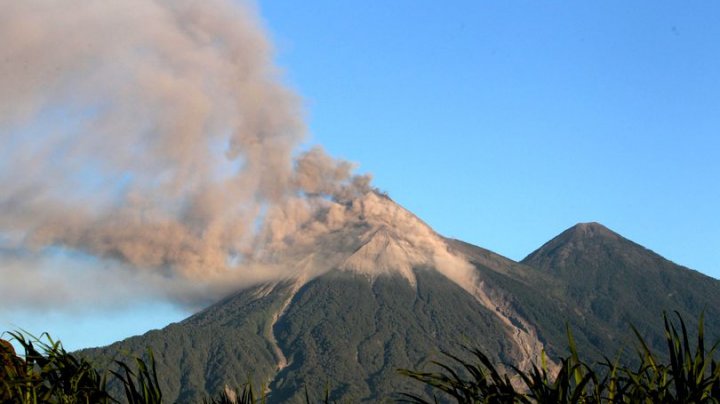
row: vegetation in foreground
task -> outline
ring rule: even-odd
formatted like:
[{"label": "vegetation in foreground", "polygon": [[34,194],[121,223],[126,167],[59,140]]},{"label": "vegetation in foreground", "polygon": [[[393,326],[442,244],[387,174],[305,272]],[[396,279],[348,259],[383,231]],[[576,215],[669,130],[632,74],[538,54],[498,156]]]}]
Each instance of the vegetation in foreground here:
[{"label": "vegetation in foreground", "polygon": [[[404,393],[398,392],[395,398],[400,402],[419,403],[444,402],[473,403],[720,403],[720,363],[715,358],[720,340],[706,350],[703,320],[701,315],[696,340],[692,342],[683,320],[678,313],[676,322],[664,317],[667,352],[665,357],[651,351],[639,333],[633,328],[638,341],[637,353],[640,364],[633,367],[621,365],[619,356],[613,360],[606,358],[602,363],[588,364],[579,359],[572,333],[568,329],[569,356],[560,359],[557,368],[552,370],[545,359],[527,372],[511,366],[508,372],[502,371],[480,350],[468,348],[474,360],[468,361],[449,353],[444,353],[448,360],[432,362],[439,369],[435,372],[400,369],[401,374],[419,382],[428,394]],[[28,340],[23,333],[10,333],[10,337],[24,349],[24,355],[17,355],[10,343],[0,340],[0,403],[162,403],[162,396],[152,355],[149,351],[148,362],[136,357],[133,367],[122,361],[115,361],[118,369],[101,374],[92,364],[65,351],[60,343],[46,335]],[[264,403],[267,397],[264,391],[257,392],[248,384],[238,390],[227,389],[216,397],[207,398],[204,403]],[[109,378],[123,385],[124,397],[112,397],[106,387]],[[314,402],[306,390],[305,399],[307,403]],[[327,392],[321,402],[329,402]]]},{"label": "vegetation in foreground", "polygon": [[720,402],[720,363],[714,358],[719,342],[705,350],[703,315],[701,314],[696,342],[692,345],[684,322],[678,313],[678,320],[675,324],[664,314],[665,334],[669,363],[650,350],[638,331],[632,328],[638,340],[639,365],[632,367],[621,365],[618,358],[591,365],[584,362],[579,358],[572,334],[568,328],[569,356],[561,359],[558,370],[551,373],[544,357],[541,365],[526,371],[511,367],[512,372],[500,372],[483,352],[470,348],[474,361],[470,362],[446,352],[447,362],[432,362],[439,368],[439,372],[424,372],[409,370],[399,370],[402,374],[427,385],[434,394],[432,402],[417,394],[403,393],[400,401],[415,403],[425,403],[441,401],[454,401],[460,403],[714,403]]}]

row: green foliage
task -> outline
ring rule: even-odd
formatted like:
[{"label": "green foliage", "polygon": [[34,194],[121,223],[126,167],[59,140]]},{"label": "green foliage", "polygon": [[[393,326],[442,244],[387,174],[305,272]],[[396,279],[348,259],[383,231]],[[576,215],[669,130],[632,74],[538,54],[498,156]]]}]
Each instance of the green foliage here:
[{"label": "green foliage", "polygon": [[[442,353],[454,362],[448,365],[438,361],[431,362],[441,368],[441,371],[432,373],[418,372],[402,369],[398,372],[404,375],[417,380],[452,397],[458,402],[506,402],[516,396],[517,392],[507,374],[503,374],[495,367],[487,356],[477,349],[468,350],[473,354],[477,361],[472,363],[446,352]],[[401,393],[410,402],[423,403],[427,402],[421,396],[410,393]],[[464,377],[459,373],[464,370],[469,376]],[[457,366],[453,365],[460,365],[461,370],[456,370]]]},{"label": "green foliage", "polygon": [[64,350],[60,342],[53,341],[48,334],[42,334],[48,342],[44,342],[39,338],[27,339],[23,333],[11,332],[11,336],[24,350],[23,358],[11,355],[15,353],[6,351],[3,359],[3,368],[0,372],[1,377],[0,396],[5,402],[28,403],[106,403],[112,401],[105,389],[106,378],[100,375],[88,361],[71,355]]},{"label": "green foliage", "polygon": [[704,316],[700,316],[699,328],[694,351],[692,348],[686,327],[682,318],[678,313],[679,333],[676,324],[670,322],[664,315],[665,335],[669,363],[662,363],[648,347],[635,329],[633,329],[641,344],[638,354],[642,356],[641,366],[635,371],[628,369],[622,369],[625,376],[623,380],[626,384],[626,396],[636,400],[643,399],[647,402],[718,402],[720,398],[720,368],[715,358],[715,353],[718,347],[719,341],[706,352],[704,340]]},{"label": "green foliage", "polygon": [[[108,371],[113,380],[121,385],[124,395],[113,397],[106,388],[107,375],[103,375],[86,359],[66,352],[60,342],[55,341],[46,333],[37,338],[20,332],[9,332],[10,337],[23,348],[25,354],[21,357],[16,354],[12,345],[7,341],[0,339],[0,402],[5,404],[14,403],[53,403],[64,404],[87,403],[99,403],[158,404],[163,402],[163,396],[158,379],[154,355],[150,349],[147,353],[147,361],[139,357],[132,358],[135,363],[134,369],[123,361],[115,360],[118,370]],[[248,382],[240,389],[232,390],[228,388],[213,397],[204,399],[202,403],[213,404],[252,404],[265,403],[267,398],[264,385],[258,393],[253,388],[252,382]],[[329,389],[325,391],[325,400],[311,401],[309,393],[305,390],[306,402],[328,402]]]},{"label": "green foliage", "polygon": [[[663,315],[666,352],[662,357],[652,350],[637,330],[633,328],[638,344],[636,352],[640,363],[637,367],[619,365],[619,358],[590,365],[580,359],[573,334],[567,329],[569,355],[561,358],[557,366],[550,366],[544,353],[541,362],[524,371],[513,366],[497,367],[491,358],[478,349],[467,349],[470,359],[444,352],[447,362],[435,361],[436,373],[401,369],[398,373],[423,384],[433,394],[431,399],[416,393],[400,393],[398,402],[422,403],[453,401],[461,403],[720,403],[720,363],[715,359],[720,340],[706,350],[704,328],[704,315],[700,315],[697,337],[693,345],[682,316],[677,311],[677,321],[673,322]],[[136,357],[134,369],[121,361],[115,361],[119,369],[108,373],[123,386],[124,397],[112,397],[106,390],[106,375],[101,375],[90,362],[66,352],[60,343],[54,341],[46,334],[38,338],[27,338],[23,333],[9,333],[24,350],[23,357],[16,355],[11,345],[0,341],[0,403],[102,403],[125,402],[132,404],[161,403],[163,398],[152,352],[148,352],[147,361]],[[208,404],[246,404],[265,403],[268,397],[264,386],[256,393],[250,380],[240,389],[226,389],[213,397],[202,400]],[[325,388],[324,399],[314,401],[305,386],[304,401],[330,403],[330,387]]]},{"label": "green foliage", "polygon": [[108,374],[101,374],[87,359],[66,352],[59,341],[54,341],[46,332],[38,338],[25,333],[9,332],[10,337],[24,350],[23,356],[18,356],[7,341],[1,340],[0,360],[0,403],[54,403],[63,404],[86,403],[109,403],[126,402],[132,404],[156,404],[162,402],[162,395],[158,382],[153,354],[149,352],[149,364],[140,358],[135,358],[136,371],[122,361],[114,361],[122,371],[118,372],[112,371],[108,373],[123,386],[125,394],[121,397],[112,397],[107,388]]},{"label": "green foliage", "polygon": [[[432,402],[450,399],[460,403],[689,403],[720,402],[720,364],[714,357],[720,341],[706,351],[705,347],[703,314],[700,318],[696,343],[693,348],[684,322],[680,314],[676,312],[678,319],[676,324],[663,315],[668,362],[654,354],[638,331],[633,329],[638,341],[637,352],[640,358],[640,365],[636,368],[620,366],[618,360],[611,362],[607,359],[593,367],[580,360],[572,333],[568,330],[569,355],[561,359],[554,377],[550,377],[550,371],[544,356],[540,367],[534,366],[528,372],[512,367],[515,375],[511,376],[498,370],[485,354],[475,349],[469,350],[476,360],[470,362],[445,352],[444,355],[450,359],[450,363],[432,362],[441,369],[437,372],[423,372],[404,369],[398,370],[401,374],[420,382],[434,391]],[[402,393],[400,401],[415,403],[431,403],[426,397],[412,393]],[[523,383],[512,383],[517,376]]]},{"label": "green foliage", "polygon": [[115,361],[117,365],[121,368],[121,372],[110,371],[122,384],[125,392],[125,396],[129,404],[139,404],[143,403],[154,404],[158,404],[162,402],[162,393],[160,388],[156,371],[154,358],[152,351],[148,351],[150,364],[149,366],[140,358],[135,358],[137,373],[133,372],[127,364],[121,361]]}]

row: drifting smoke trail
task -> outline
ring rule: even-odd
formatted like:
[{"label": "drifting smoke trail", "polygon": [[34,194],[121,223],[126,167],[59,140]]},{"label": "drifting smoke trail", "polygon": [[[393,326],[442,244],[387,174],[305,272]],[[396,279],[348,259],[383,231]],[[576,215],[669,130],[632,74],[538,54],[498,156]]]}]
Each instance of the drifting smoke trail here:
[{"label": "drifting smoke trail", "polygon": [[[298,99],[281,84],[269,44],[252,9],[227,0],[181,1],[142,0],[72,1],[35,0],[3,1],[0,16],[0,199],[0,248],[40,252],[54,245],[174,279],[197,281],[243,278],[232,269],[231,261],[244,262],[256,250],[264,212],[274,212],[298,197],[347,199],[368,189],[369,178],[353,176],[351,164],[330,158],[317,148],[294,158],[305,131]],[[254,274],[246,278],[259,279],[265,275]]]}]

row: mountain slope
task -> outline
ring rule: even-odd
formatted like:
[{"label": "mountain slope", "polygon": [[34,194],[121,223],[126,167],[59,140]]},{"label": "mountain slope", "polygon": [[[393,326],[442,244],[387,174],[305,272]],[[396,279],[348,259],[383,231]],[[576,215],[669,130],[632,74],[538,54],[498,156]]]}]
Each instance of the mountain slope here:
[{"label": "mountain slope", "polygon": [[[440,350],[461,351],[461,344],[482,348],[496,360],[526,366],[538,359],[544,346],[534,325],[519,313],[512,293],[496,286],[504,282],[522,290],[519,295],[533,295],[531,282],[506,259],[487,252],[488,267],[477,264],[462,252],[465,247],[441,237],[416,217],[386,197],[371,193],[348,204],[332,204],[320,216],[320,222],[297,228],[291,236],[284,232],[277,240],[297,240],[269,255],[268,262],[295,268],[297,276],[286,280],[245,289],[180,323],[97,350],[84,351],[86,355],[106,358],[118,352],[141,354],[147,345],[154,350],[165,393],[171,401],[194,402],[222,390],[225,385],[238,386],[251,378],[256,386],[268,385],[271,402],[298,401],[306,385],[311,392],[321,392],[329,384],[332,399],[372,402],[388,398],[390,393],[418,387],[396,373],[398,367],[416,368],[432,359],[439,359]],[[555,316],[557,326],[563,323]]]},{"label": "mountain slope", "polygon": [[145,355],[147,348],[151,349],[155,357],[164,398],[169,402],[201,402],[209,392],[216,393],[222,391],[225,385],[233,387],[242,385],[251,380],[256,387],[267,382],[267,376],[275,373],[278,361],[270,335],[273,314],[279,311],[292,290],[292,284],[287,281],[273,285],[262,285],[239,292],[178,323],[112,344],[106,347],[81,351],[82,355],[88,356],[103,366],[109,366],[116,357]]},{"label": "mountain slope", "polygon": [[[270,385],[270,402],[302,402],[305,387],[319,395],[328,385],[333,399],[374,402],[391,398],[391,392],[416,390],[415,384],[396,373],[398,367],[418,368],[431,359],[438,359],[440,350],[458,352],[463,344],[480,347],[496,359],[514,363],[521,354],[508,338],[506,326],[495,315],[459,286],[431,268],[414,269],[415,286],[399,275],[386,275],[370,281],[363,275],[346,271],[333,271],[307,282],[293,295],[291,282],[243,291],[179,323],[99,349],[83,351],[84,355],[107,358],[118,352],[141,354],[147,346],[154,352],[166,397],[173,402],[197,402],[207,395],[221,391],[225,385],[238,386],[251,379],[256,386]],[[273,339],[288,362],[280,367],[281,357],[276,354]],[[291,296],[291,302],[283,312],[283,301]],[[282,311],[275,325],[271,320]]]},{"label": "mountain slope", "polygon": [[398,367],[417,367],[440,350],[458,350],[459,344],[466,340],[509,359],[517,355],[512,345],[507,344],[503,324],[491,313],[455,284],[434,270],[421,268],[414,271],[417,282],[414,287],[398,276],[385,276],[370,282],[356,274],[336,271],[315,279],[302,288],[287,311],[275,328],[281,347],[289,353],[290,365],[279,374],[271,386],[273,399],[283,402],[292,397],[298,398],[305,385],[313,391],[322,391],[325,383],[330,383],[332,397],[354,401],[363,400],[374,401],[389,397],[389,393],[414,386],[395,372]]},{"label": "mountain slope", "polygon": [[[518,263],[474,245],[438,236],[431,228],[388,198],[371,193],[346,205],[331,204],[319,217],[320,222],[297,228],[291,236],[284,232],[278,240],[296,240],[270,255],[273,264],[296,269],[296,277],[246,288],[179,323],[99,349],[83,351],[83,355],[106,359],[119,352],[140,354],[149,346],[155,353],[162,386],[169,402],[200,402],[205,396],[252,381],[255,386],[266,386],[270,402],[302,402],[305,387],[315,396],[329,387],[331,400],[376,402],[390,399],[393,392],[415,390],[421,387],[397,374],[396,368],[420,368],[446,351],[462,354],[462,345],[480,348],[497,361],[527,367],[538,361],[543,349],[553,358],[566,354],[566,324],[572,328],[579,350],[591,359],[600,359],[629,344],[631,322],[650,338],[651,346],[661,347],[661,311],[677,309],[693,323],[704,306],[709,318],[718,318],[720,287],[717,281],[674,264],[597,224],[581,224],[566,231]],[[711,337],[720,335],[718,322],[707,322]]]},{"label": "mountain slope", "polygon": [[[627,342],[626,338],[618,339],[618,330],[627,330],[631,323],[648,339],[652,346],[660,347],[664,343],[662,331],[662,311],[678,311],[693,329],[702,310],[709,319],[720,319],[720,281],[678,265],[606,228],[598,223],[582,223],[568,229],[525,258],[521,263],[534,268],[556,280],[562,287],[551,292],[555,297],[573,306],[575,311],[583,320],[578,325],[580,330],[590,336],[592,344],[599,350],[609,355]],[[708,335],[713,339],[720,336],[720,322],[709,320],[706,324]],[[630,336],[626,331],[619,336]]]}]

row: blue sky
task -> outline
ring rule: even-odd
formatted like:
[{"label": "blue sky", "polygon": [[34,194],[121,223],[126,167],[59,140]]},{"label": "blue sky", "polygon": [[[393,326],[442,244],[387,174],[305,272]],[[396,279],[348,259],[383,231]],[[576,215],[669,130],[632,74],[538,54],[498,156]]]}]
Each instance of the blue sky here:
[{"label": "blue sky", "polygon": [[710,2],[488,2],[366,2],[318,1],[291,8],[283,1],[260,2],[261,13],[272,34],[287,81],[304,97],[313,141],[326,147],[331,153],[359,163],[362,169],[373,173],[377,185],[444,235],[463,239],[518,260],[576,222],[597,221],[672,260],[715,277],[720,278],[720,27],[716,24],[720,5]]},{"label": "blue sky", "polygon": [[[286,82],[302,97],[310,131],[307,145],[320,144],[332,155],[359,163],[359,171],[373,173],[374,184],[445,236],[458,238],[518,260],[577,222],[596,221],[678,263],[720,279],[720,49],[719,2],[527,2],[333,1],[302,2],[260,1],[257,7],[276,48],[276,58]],[[18,312],[0,319],[1,329],[22,327],[35,333],[46,330],[61,338],[70,349],[107,343],[182,319],[189,313],[163,301],[145,301],[115,310],[101,309],[83,313],[58,311],[42,316]]]}]

